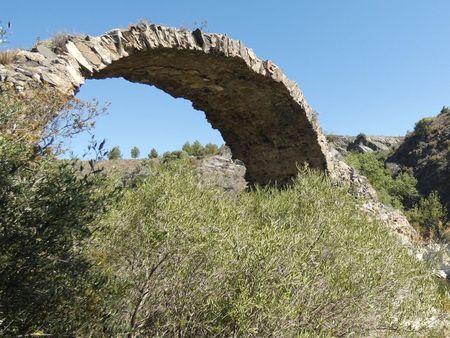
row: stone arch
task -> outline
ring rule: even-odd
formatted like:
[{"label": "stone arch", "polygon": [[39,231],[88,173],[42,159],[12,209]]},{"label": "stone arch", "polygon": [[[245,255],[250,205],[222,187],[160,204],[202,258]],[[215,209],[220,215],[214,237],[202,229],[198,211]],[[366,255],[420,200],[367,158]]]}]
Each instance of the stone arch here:
[{"label": "stone arch", "polygon": [[181,97],[191,101],[195,109],[204,111],[213,128],[218,129],[235,157],[243,161],[247,169],[246,179],[250,182],[264,185],[276,182],[281,185],[297,174],[297,164],[308,163],[310,167],[331,172],[332,163],[329,157],[326,141],[313,112],[295,82],[289,80],[274,63],[258,59],[252,50],[244,46],[241,41],[231,39],[225,35],[204,33],[198,29],[192,32],[152,24],[140,23],[123,30],[115,29],[99,37],[85,36],[67,36],[59,41],[44,41],[37,44],[32,51],[20,51],[12,64],[0,67],[0,81],[11,83],[19,90],[25,90],[34,82],[49,84],[70,95],[75,95],[86,79],[100,79],[121,77],[133,82],[156,86],[174,97]]}]

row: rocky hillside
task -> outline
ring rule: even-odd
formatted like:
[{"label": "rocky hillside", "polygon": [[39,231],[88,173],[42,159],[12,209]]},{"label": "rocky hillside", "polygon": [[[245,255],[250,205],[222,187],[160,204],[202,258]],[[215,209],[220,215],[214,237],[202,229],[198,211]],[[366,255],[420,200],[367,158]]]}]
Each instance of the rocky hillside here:
[{"label": "rocky hillside", "polygon": [[436,191],[439,193],[441,200],[446,206],[450,217],[450,108],[444,107],[440,113],[435,118],[425,118],[416,123],[415,130],[406,136],[404,141],[388,160],[389,162],[393,162],[405,167],[411,168],[418,181],[418,188],[421,194],[428,195],[431,191]]},{"label": "rocky hillside", "polygon": [[328,142],[332,145],[337,152],[340,158],[345,158],[349,151],[354,151],[364,153],[383,150],[387,150],[397,146],[403,141],[404,137],[396,136],[369,136],[364,134],[360,134],[356,136],[348,136],[329,134],[327,137]]}]

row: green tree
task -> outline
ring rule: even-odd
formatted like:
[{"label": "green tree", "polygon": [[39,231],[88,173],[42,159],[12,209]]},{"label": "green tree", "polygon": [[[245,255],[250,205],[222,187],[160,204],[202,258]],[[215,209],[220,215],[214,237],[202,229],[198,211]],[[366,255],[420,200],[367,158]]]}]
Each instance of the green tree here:
[{"label": "green tree", "polygon": [[205,151],[204,148],[200,142],[201,141],[195,140],[192,144],[192,155],[195,156],[201,156],[205,155]]},{"label": "green tree", "polygon": [[157,150],[154,148],[152,148],[148,156],[151,159],[158,158],[159,155],[158,154]]},{"label": "green tree", "polygon": [[131,150],[131,156],[133,159],[137,159],[140,155],[140,151],[138,147],[134,146]]},{"label": "green tree", "polygon": [[[59,161],[52,153],[51,142],[45,140],[48,136],[58,134],[55,129],[44,130],[47,118],[56,116],[54,108],[64,106],[64,99],[53,93],[46,96],[34,96],[31,101],[4,91],[0,96],[0,290],[0,336],[28,335],[38,330],[57,335],[75,334],[93,313],[101,313],[102,309],[96,307],[95,295],[101,282],[97,281],[83,252],[83,243],[89,238],[96,219],[106,207],[109,200],[105,177],[98,171],[80,173],[80,164],[76,161]],[[72,124],[77,128],[80,118],[71,109],[68,115],[72,119],[60,124],[64,126]]]},{"label": "green tree", "polygon": [[122,157],[122,156],[119,146],[115,146],[109,151],[108,155],[108,159],[110,160],[114,160],[121,159]]},{"label": "green tree", "polygon": [[217,155],[219,153],[219,149],[217,145],[215,144],[209,143],[204,146],[204,152],[209,155]]}]

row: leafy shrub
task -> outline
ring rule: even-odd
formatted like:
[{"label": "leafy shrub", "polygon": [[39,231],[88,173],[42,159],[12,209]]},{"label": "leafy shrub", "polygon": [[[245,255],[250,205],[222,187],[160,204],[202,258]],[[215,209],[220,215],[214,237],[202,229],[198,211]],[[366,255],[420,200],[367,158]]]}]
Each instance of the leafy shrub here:
[{"label": "leafy shrub", "polygon": [[416,123],[415,126],[414,131],[415,135],[422,137],[425,137],[429,135],[431,131],[432,130],[431,125],[434,119],[435,118],[428,117],[430,118],[423,118]]},{"label": "leafy shrub", "polygon": [[329,143],[334,143],[338,140],[339,140],[338,136],[334,134],[328,134],[327,133],[326,138]]},{"label": "leafy shrub", "polygon": [[220,189],[207,185],[185,161],[174,161],[151,167],[152,173],[137,189],[129,190],[102,222],[102,230],[96,233],[91,245],[90,256],[94,265],[103,269],[111,286],[104,305],[109,315],[102,330],[112,336],[217,336],[262,337],[376,335],[381,333],[402,335],[409,321],[427,317],[438,299],[435,284],[427,269],[408,255],[383,226],[367,219],[344,190],[336,188],[321,174],[307,170],[302,171],[292,187],[282,191],[274,189],[259,189],[232,197]]},{"label": "leafy shrub", "polygon": [[165,152],[162,156],[162,162],[164,162],[164,163],[176,160],[183,159],[187,158],[189,155],[183,150],[181,151],[173,151]]},{"label": "leafy shrub", "polygon": [[[78,162],[56,160],[50,149],[51,141],[38,145],[43,136],[55,137],[56,129],[46,129],[45,124],[61,105],[55,105],[57,94],[40,96],[32,94],[33,102],[7,92],[1,92],[0,97],[0,191],[0,336],[16,336],[20,334],[29,334],[40,329],[57,334],[73,333],[80,328],[96,305],[90,301],[95,297],[94,275],[81,249],[83,242],[91,233],[90,225],[105,208],[109,195],[104,177],[95,173],[80,175]],[[70,119],[63,126],[74,124],[82,128],[77,122]]]},{"label": "leafy shrub", "polygon": [[386,158],[386,154],[373,152],[375,153],[350,153],[347,157],[347,162],[366,176],[376,191],[381,202],[399,209],[405,210],[408,219],[424,238],[437,237],[441,237],[445,226],[446,208],[442,205],[438,194],[434,192],[427,197],[422,197],[417,189],[417,179],[408,171],[402,171],[394,177],[390,170],[384,167],[384,161]]},{"label": "leafy shrub", "polygon": [[445,229],[446,214],[446,210],[441,203],[438,193],[434,191],[427,197],[423,198],[410,210],[407,213],[408,218],[413,225],[420,230],[421,234],[426,238],[441,237]]},{"label": "leafy shrub", "polygon": [[412,205],[419,197],[416,187],[417,182],[413,176],[407,172],[400,173],[396,178],[392,177],[392,174],[390,170],[384,167],[383,159],[385,158],[385,155],[373,152],[371,153],[355,153],[351,152],[346,159],[348,164],[360,171],[363,175],[367,177],[369,181],[376,191],[381,202],[399,209],[403,209],[405,205]]}]

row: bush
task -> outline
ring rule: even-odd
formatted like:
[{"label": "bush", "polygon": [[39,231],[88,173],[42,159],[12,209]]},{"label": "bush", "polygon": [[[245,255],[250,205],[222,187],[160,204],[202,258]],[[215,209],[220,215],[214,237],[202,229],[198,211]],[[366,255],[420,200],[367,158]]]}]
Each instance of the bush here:
[{"label": "bush", "polygon": [[189,155],[184,151],[168,151],[170,152],[165,152],[162,156],[162,162],[166,163],[169,162],[176,160],[183,159],[187,158]]},{"label": "bush", "polygon": [[360,171],[362,175],[366,176],[371,184],[377,192],[380,201],[385,204],[399,209],[403,209],[405,205],[411,201],[415,201],[415,199],[418,195],[416,188],[416,180],[412,175],[406,172],[400,173],[397,177],[397,179],[393,178],[389,169],[385,168],[383,162],[384,154],[379,158],[380,154],[374,152],[370,153],[350,153],[346,159],[349,165]]},{"label": "bush", "polygon": [[185,161],[174,161],[152,167],[150,175],[137,189],[128,191],[125,196],[103,220],[102,231],[95,234],[90,252],[93,264],[103,269],[112,287],[104,306],[110,315],[106,320],[108,336],[161,336],[276,337],[307,336],[369,336],[383,333],[401,335],[410,320],[427,319],[438,298],[435,284],[428,270],[409,256],[383,226],[366,218],[344,190],[336,188],[321,174],[307,170],[302,171],[291,188],[281,191],[274,189],[258,189],[232,198],[222,190],[207,185]]},{"label": "bush", "polygon": [[339,137],[337,135],[333,134],[328,134],[327,133],[326,138],[329,143],[334,143],[339,140]]},{"label": "bush", "polygon": [[436,192],[431,193],[428,197],[421,196],[417,188],[417,179],[408,171],[402,171],[394,177],[389,169],[384,167],[384,160],[387,158],[385,153],[350,153],[347,157],[347,162],[367,177],[369,181],[376,191],[380,201],[383,203],[405,211],[408,219],[424,238],[436,237],[440,237],[445,229],[446,209],[441,203],[439,196]]},{"label": "bush", "polygon": [[356,137],[354,141],[355,144],[362,143],[362,144],[366,144],[368,140],[367,137],[367,135],[363,133],[359,133]]},{"label": "bush", "polygon": [[413,225],[419,230],[423,237],[428,238],[433,238],[435,237],[440,238],[443,234],[445,229],[446,215],[447,212],[441,203],[438,193],[434,191],[427,197],[423,198],[410,210],[407,213],[408,218]]},{"label": "bush", "polygon": [[431,125],[434,120],[434,118],[430,117],[428,118],[423,118],[416,123],[415,126],[414,130],[414,134],[420,137],[426,137],[430,134],[432,129],[431,126]]}]

